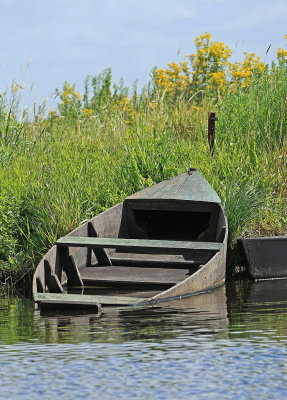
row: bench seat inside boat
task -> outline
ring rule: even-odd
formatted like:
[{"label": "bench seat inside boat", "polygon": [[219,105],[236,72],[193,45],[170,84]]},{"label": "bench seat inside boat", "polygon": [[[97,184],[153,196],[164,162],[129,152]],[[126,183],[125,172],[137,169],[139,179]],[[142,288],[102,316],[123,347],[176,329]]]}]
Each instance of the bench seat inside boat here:
[{"label": "bench seat inside boat", "polygon": [[114,248],[118,250],[134,252],[142,252],[154,254],[154,253],[173,254],[180,254],[194,250],[204,250],[216,252],[221,250],[223,244],[215,242],[201,242],[161,240],[139,239],[113,238],[91,237],[81,237],[65,236],[56,241],[56,246],[86,247],[95,249],[100,248]]},{"label": "bench seat inside boat", "polygon": [[131,286],[138,285],[145,285],[152,286],[156,285],[165,286],[171,286],[185,279],[196,271],[192,268],[178,269],[167,268],[169,269],[157,268],[149,268],[147,274],[147,269],[143,267],[117,266],[99,266],[96,268],[86,268],[80,269],[81,278],[82,278],[84,286],[122,286],[127,285]]},{"label": "bench seat inside boat", "polygon": [[116,250],[109,254],[109,258],[111,262],[111,265],[124,266],[135,266],[149,268],[149,267],[176,268],[188,268],[200,264],[193,260],[184,258],[184,255],[164,254],[148,254],[130,253],[120,252]]}]

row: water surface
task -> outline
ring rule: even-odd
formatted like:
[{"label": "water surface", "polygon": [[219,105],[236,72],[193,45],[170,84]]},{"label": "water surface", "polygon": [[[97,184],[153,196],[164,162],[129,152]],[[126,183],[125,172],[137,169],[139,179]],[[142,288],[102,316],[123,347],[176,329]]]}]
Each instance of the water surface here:
[{"label": "water surface", "polygon": [[46,313],[35,312],[32,300],[0,297],[0,399],[53,399],[57,396],[66,399],[176,399],[183,398],[206,399],[287,399],[287,279],[256,282],[243,281],[229,284],[215,291],[183,300],[163,304],[159,307],[147,308],[105,308],[102,314]]}]

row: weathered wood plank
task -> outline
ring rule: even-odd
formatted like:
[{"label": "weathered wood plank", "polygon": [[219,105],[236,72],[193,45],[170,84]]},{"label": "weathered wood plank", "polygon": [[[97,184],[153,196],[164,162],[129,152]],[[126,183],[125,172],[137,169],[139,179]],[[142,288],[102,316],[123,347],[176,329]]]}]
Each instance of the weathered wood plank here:
[{"label": "weathered wood plank", "polygon": [[55,293],[62,293],[63,291],[63,289],[59,280],[58,276],[52,272],[52,269],[50,264],[48,260],[44,260],[45,281],[47,287],[50,292]]},{"label": "weathered wood plank", "polygon": [[146,299],[133,297],[109,296],[86,295],[68,294],[42,293],[34,293],[34,301],[38,303],[47,302],[57,304],[82,304],[87,305],[92,304],[90,305],[96,304],[95,305],[99,304],[108,305],[131,305],[138,304]]},{"label": "weathered wood plank", "polygon": [[[104,248],[92,248],[92,247],[88,249],[88,255],[91,260],[91,251],[93,251],[98,261],[99,265],[112,265],[108,255]],[[88,222],[88,233],[89,237],[93,237],[98,238],[98,234],[95,229],[94,225],[90,222]],[[90,262],[90,260],[87,261]]]},{"label": "weathered wood plank", "polygon": [[205,250],[217,252],[221,250],[223,245],[222,243],[210,242],[199,242],[159,240],[139,239],[111,238],[75,237],[64,236],[56,241],[56,245],[60,247],[66,246],[100,248],[115,248],[118,250],[123,251],[130,248],[134,251],[141,251],[154,252],[154,251],[166,253],[177,254],[188,251],[195,250]]},{"label": "weathered wood plank", "polygon": [[[149,254],[151,255],[143,254],[120,253],[114,252],[110,257],[112,265],[123,266],[141,266],[147,268],[161,267],[164,268],[186,268],[194,266],[195,262],[192,260],[186,260],[177,255],[177,256],[172,255],[166,256],[168,255],[157,255]],[[177,259],[170,257],[178,257]]]},{"label": "weathered wood plank", "polygon": [[[58,251],[60,257],[60,261],[63,269],[67,276],[67,282],[69,286],[83,286],[83,283],[79,272],[73,257],[72,255],[69,255],[69,251],[67,247],[60,247],[59,246]],[[70,237],[68,238],[72,239],[76,238]]]},{"label": "weathered wood plank", "polygon": [[196,169],[192,169],[189,173],[185,173],[177,176],[169,180],[162,181],[161,183],[154,185],[132,195],[127,198],[128,200],[151,199],[163,199],[172,200],[177,199],[179,200],[200,201],[218,203],[222,203],[216,192],[200,173]]},{"label": "weathered wood plank", "polygon": [[36,277],[37,292],[43,293],[44,291],[45,293],[45,288],[40,278],[38,277]]},{"label": "weathered wood plank", "polygon": [[99,266],[95,268],[85,268],[81,269],[81,273],[82,279],[85,285],[90,285],[95,286],[99,284],[100,286],[106,285],[110,286],[123,285],[164,285],[171,286],[183,280],[195,272],[197,268],[175,269],[149,268],[120,266],[104,267]]}]

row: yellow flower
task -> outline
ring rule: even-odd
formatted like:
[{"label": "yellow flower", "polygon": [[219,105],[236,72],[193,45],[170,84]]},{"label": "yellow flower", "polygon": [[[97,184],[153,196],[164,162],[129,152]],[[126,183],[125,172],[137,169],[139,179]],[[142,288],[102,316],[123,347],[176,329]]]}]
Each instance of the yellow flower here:
[{"label": "yellow flower", "polygon": [[226,86],[228,83],[226,79],[225,72],[226,69],[229,64],[228,60],[232,53],[230,48],[222,42],[211,41],[211,37],[210,33],[205,33],[194,40],[197,51],[189,56],[193,70],[192,74],[193,76],[192,85],[195,90],[206,89],[204,88],[225,90]]},{"label": "yellow flower", "polygon": [[89,117],[93,115],[94,113],[94,111],[92,109],[84,108],[81,110],[81,112],[85,117]]},{"label": "yellow flower", "polygon": [[50,111],[49,109],[48,117],[50,118],[54,118],[58,115],[57,114],[56,110],[51,109]]},{"label": "yellow flower", "polygon": [[280,64],[281,63],[287,63],[287,51],[281,48],[278,48],[277,53],[277,58]]},{"label": "yellow flower", "polygon": [[155,70],[155,81],[158,88],[162,93],[167,93],[170,95],[174,95],[178,92],[182,92],[189,85],[191,81],[189,67],[188,69],[187,61],[178,63],[172,62],[168,64],[168,68],[164,69],[159,69]]},{"label": "yellow flower", "polygon": [[261,73],[264,71],[265,67],[264,63],[260,61],[260,57],[257,57],[254,53],[250,53],[244,52],[245,58],[243,62],[238,62],[229,65],[229,73],[231,77],[233,82],[242,82],[243,87],[248,87],[250,84],[254,73]]}]

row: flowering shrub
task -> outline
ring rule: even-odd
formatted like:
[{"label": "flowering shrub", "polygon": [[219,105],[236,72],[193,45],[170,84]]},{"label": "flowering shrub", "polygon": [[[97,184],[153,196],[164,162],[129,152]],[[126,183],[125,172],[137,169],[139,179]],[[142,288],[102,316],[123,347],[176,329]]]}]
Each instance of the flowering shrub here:
[{"label": "flowering shrub", "polygon": [[133,120],[136,115],[136,111],[133,104],[131,99],[127,96],[118,96],[118,98],[114,100],[114,104],[112,108],[114,112],[119,112],[122,116],[125,123],[128,123]]},{"label": "flowering shrub", "polygon": [[[254,74],[262,73],[265,67],[264,63],[260,61],[260,58],[251,53],[244,53],[245,57],[243,61],[232,63],[229,60],[232,53],[231,49],[222,42],[212,41],[210,33],[205,33],[194,40],[196,52],[186,56],[190,63],[190,67],[187,61],[177,64],[173,62],[169,64],[167,69],[155,69],[154,74],[155,87],[160,90],[161,93],[165,91],[173,95],[184,94],[190,97],[197,92],[202,90],[206,93],[210,93],[217,96],[224,93],[231,84],[242,84],[243,87],[248,87]],[[284,50],[279,54],[283,55]]]},{"label": "flowering shrub", "polygon": [[226,86],[226,69],[229,64],[228,60],[232,53],[230,48],[222,42],[215,42],[211,41],[211,36],[208,32],[195,39],[196,53],[194,53],[189,56],[191,63],[193,72],[192,85],[194,90],[207,89],[224,91]]},{"label": "flowering shrub", "polygon": [[[287,65],[287,51],[281,48],[278,48],[277,54],[277,58],[279,62],[280,65],[285,65],[283,64]],[[286,40],[287,42],[287,33],[284,37]]]},{"label": "flowering shrub", "polygon": [[159,89],[160,93],[162,94],[166,92],[169,96],[169,97],[173,97],[179,95],[185,91],[189,90],[191,82],[190,72],[187,61],[177,64],[174,62],[168,64],[168,68],[166,70],[162,69],[155,69],[154,74],[154,80],[156,88]]},{"label": "flowering shrub", "polygon": [[265,68],[265,64],[260,61],[260,57],[256,57],[254,53],[250,53],[244,52],[245,60],[241,62],[237,62],[229,65],[229,73],[231,78],[231,82],[238,83],[238,82],[242,83],[242,87],[247,87],[251,84],[252,77],[255,73],[259,74],[263,72]]},{"label": "flowering shrub", "polygon": [[[244,52],[244,60],[237,62],[230,62],[232,51],[224,42],[212,41],[210,32],[201,35],[194,40],[196,51],[186,56],[184,61],[168,63],[167,68],[155,68],[152,72],[152,81],[139,96],[135,88],[133,95],[129,97],[129,89],[124,87],[122,79],[119,85],[113,84],[111,69],[107,68],[100,74],[96,76],[87,76],[85,83],[85,92],[83,96],[74,90],[76,89],[65,81],[63,91],[58,93],[61,100],[58,106],[60,116],[74,116],[86,119],[96,114],[102,122],[106,120],[107,116],[117,114],[123,119],[124,123],[129,123],[142,116],[149,110],[153,110],[163,102],[176,103],[182,100],[189,101],[194,99],[189,109],[195,110],[201,103],[202,96],[194,96],[199,93],[203,93],[214,101],[219,100],[226,92],[228,88],[232,87],[233,91],[239,87],[247,89],[251,84],[253,76],[263,73],[267,66],[253,53]],[[287,65],[287,50],[279,48],[277,52],[277,57],[280,65]]]},{"label": "flowering shrub", "polygon": [[93,110],[89,108],[84,107],[81,111],[82,115],[87,118],[91,117],[94,113],[94,110]]},{"label": "flowering shrub", "polygon": [[79,113],[82,105],[81,101],[83,96],[78,92],[75,91],[74,86],[72,86],[67,82],[65,82],[64,85],[63,92],[57,92],[60,97],[61,101],[58,105],[60,115],[65,116],[77,116]]}]

